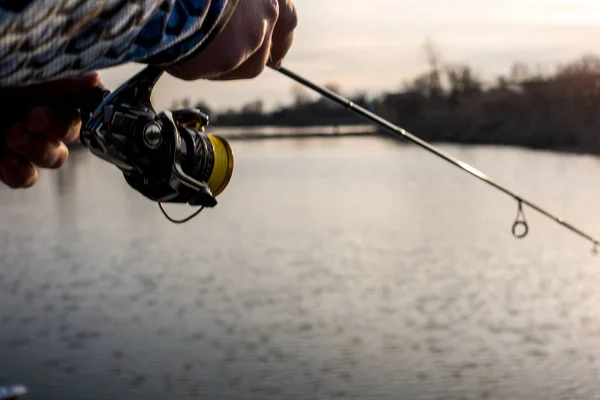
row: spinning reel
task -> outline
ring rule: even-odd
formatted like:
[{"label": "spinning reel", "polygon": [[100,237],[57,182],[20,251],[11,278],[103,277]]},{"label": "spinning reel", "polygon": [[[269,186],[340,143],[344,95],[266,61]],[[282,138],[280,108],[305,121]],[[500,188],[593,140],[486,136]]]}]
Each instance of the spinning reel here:
[{"label": "spinning reel", "polygon": [[[130,186],[147,198],[158,203],[163,214],[173,223],[184,223],[196,216],[206,207],[212,208],[218,204],[216,198],[226,188],[232,176],[234,165],[232,149],[224,138],[204,133],[210,118],[197,109],[190,108],[156,113],[151,103],[151,91],[164,71],[150,65],[112,92],[104,92],[102,101],[82,127],[81,141],[93,154],[119,168]],[[201,207],[198,211],[184,220],[174,220],[165,211],[162,203],[178,203]]]}]

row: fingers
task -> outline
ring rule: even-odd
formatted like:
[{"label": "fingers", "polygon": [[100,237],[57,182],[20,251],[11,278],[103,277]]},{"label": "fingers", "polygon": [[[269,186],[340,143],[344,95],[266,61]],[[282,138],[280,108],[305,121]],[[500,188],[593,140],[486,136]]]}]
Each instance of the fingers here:
[{"label": "fingers", "polygon": [[265,34],[263,42],[256,52],[238,67],[229,72],[221,74],[209,79],[223,81],[230,80],[251,79],[259,75],[263,72],[270,57],[270,53],[272,45],[272,34],[275,27],[271,26],[266,28],[270,30]]},{"label": "fingers", "polygon": [[54,119],[44,129],[40,129],[40,125],[33,126],[33,130],[29,130],[26,123],[21,122],[11,125],[6,132],[6,149],[0,157],[0,180],[12,189],[28,188],[34,185],[38,178],[38,173],[35,167],[54,169],[62,167],[68,159],[69,152],[65,142],[72,142],[78,135],[77,124]]},{"label": "fingers", "polygon": [[204,79],[215,80],[250,79],[254,78],[262,73],[267,65],[279,67],[291,47],[293,40],[293,34],[298,22],[296,9],[291,0],[256,0],[240,2],[227,25],[219,35],[214,38],[200,54],[170,67],[166,71],[178,78],[186,80]]},{"label": "fingers", "polygon": [[265,27],[264,37],[262,45],[257,49],[253,55],[244,61],[234,69],[209,78],[211,80],[223,81],[228,80],[252,79],[260,75],[264,70],[267,65],[277,68],[280,67],[292,44],[294,31],[297,25],[297,17],[296,10],[291,0],[278,0],[276,17],[274,24]]},{"label": "fingers", "polygon": [[[3,89],[0,93],[0,97],[13,103],[14,112],[9,112],[4,119],[3,130],[5,134],[5,149],[0,155],[0,181],[12,188],[29,188],[37,182],[38,173],[35,167],[53,169],[61,168],[68,159],[69,152],[66,145],[78,141],[81,127],[81,118],[78,94],[85,95],[87,90],[102,86],[97,73],[93,72],[85,75],[28,87]],[[29,100],[34,98],[37,104],[45,104],[33,107],[27,105]],[[21,103],[17,102],[18,98],[26,100]]]},{"label": "fingers", "polygon": [[7,145],[12,151],[28,160],[33,164],[39,167],[44,168],[54,169],[62,167],[68,158],[68,150],[65,144],[59,140],[35,135],[28,131],[24,123],[16,123],[9,128],[7,132]]},{"label": "fingers", "polygon": [[213,39],[199,55],[188,60],[177,64],[168,69],[169,73],[181,79],[188,80],[193,80],[201,78],[208,79],[217,79],[221,76],[230,76],[235,72],[240,76],[247,77],[248,75],[238,71],[250,58],[254,62],[256,58],[255,53],[262,50],[267,34],[271,35],[279,15],[278,6],[278,0],[240,1],[228,23],[221,33]]},{"label": "fingers", "polygon": [[279,0],[279,18],[273,33],[273,41],[270,58],[268,65],[275,68],[279,68],[282,64],[285,57],[289,51],[292,45],[294,37],[294,32],[298,23],[298,17],[296,9],[291,0]]},{"label": "fingers", "polygon": [[9,152],[0,155],[0,181],[1,181],[11,188],[15,189],[22,188],[28,188],[32,186],[37,182],[38,174],[33,165],[28,161],[16,155]]},{"label": "fingers", "polygon": [[6,135],[6,144],[9,149],[28,160],[37,167],[54,169],[62,167],[68,158],[68,151],[66,144],[74,143],[78,139],[81,126],[81,120],[78,116],[74,118],[69,118],[63,113],[57,111],[50,107],[43,106],[34,108],[27,114],[25,122],[15,123],[8,128]]},{"label": "fingers", "polygon": [[66,144],[74,143],[78,139],[81,126],[81,118],[77,109],[69,108],[59,109],[46,106],[40,106],[32,109],[25,118],[25,127],[27,131],[33,135],[43,138],[60,140]]}]

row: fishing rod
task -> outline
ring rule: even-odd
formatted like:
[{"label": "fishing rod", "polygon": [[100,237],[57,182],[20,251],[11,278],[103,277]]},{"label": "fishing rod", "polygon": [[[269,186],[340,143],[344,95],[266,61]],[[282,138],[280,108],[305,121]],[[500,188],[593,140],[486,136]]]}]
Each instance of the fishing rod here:
[{"label": "fishing rod", "polygon": [[529,226],[526,220],[523,205],[528,206],[593,244],[593,254],[597,254],[600,241],[567,222],[562,218],[555,215],[495,181],[482,172],[470,165],[456,158],[414,135],[404,129],[361,107],[350,100],[332,91],[310,81],[284,67],[270,68],[307,87],[312,89],[326,98],[335,102],[342,106],[382,127],[395,138],[405,138],[470,174],[515,199],[519,205],[516,219],[512,227],[513,236],[519,239],[525,238],[529,232]]},{"label": "fishing rod", "polygon": [[[232,177],[234,166],[233,151],[225,138],[204,132],[209,123],[209,117],[196,108],[158,112],[152,107],[151,96],[153,88],[165,71],[159,67],[147,66],[115,90],[95,94],[96,106],[82,114],[84,121],[80,137],[82,144],[95,155],[119,168],[128,184],[148,199],[158,203],[160,210],[169,221],[178,224],[188,222],[206,208],[214,208],[217,204],[216,197],[226,189]],[[427,142],[332,91],[303,78],[285,67],[271,68],[384,128],[396,138],[405,138],[515,199],[518,204],[518,212],[512,228],[513,236],[521,240],[529,234],[529,226],[522,206],[526,205],[592,243],[594,254],[598,251],[600,241],[557,216],[498,183],[474,167],[444,152]],[[164,203],[188,204],[199,209],[189,217],[177,221],[169,216],[164,207]]]}]

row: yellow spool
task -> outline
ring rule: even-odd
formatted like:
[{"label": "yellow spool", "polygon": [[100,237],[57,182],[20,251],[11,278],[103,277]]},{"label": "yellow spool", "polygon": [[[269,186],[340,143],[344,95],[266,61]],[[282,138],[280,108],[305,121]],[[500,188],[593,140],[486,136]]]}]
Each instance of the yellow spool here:
[{"label": "yellow spool", "polygon": [[215,197],[222,193],[228,185],[232,177],[234,166],[234,158],[232,150],[227,140],[219,136],[211,135],[207,135],[213,147],[214,155],[214,163],[212,172],[207,183],[211,191]]}]

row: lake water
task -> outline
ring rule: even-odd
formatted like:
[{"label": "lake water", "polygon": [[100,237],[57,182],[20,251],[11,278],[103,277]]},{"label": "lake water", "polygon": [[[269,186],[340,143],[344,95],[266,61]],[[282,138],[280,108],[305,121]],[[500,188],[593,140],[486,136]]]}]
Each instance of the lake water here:
[{"label": "lake water", "polygon": [[[232,182],[217,206],[184,226],[167,222],[156,206],[128,188],[117,169],[81,150],[73,153],[65,170],[41,173],[38,185],[27,191],[0,190],[2,217],[0,221],[0,385],[23,383],[31,389],[27,399],[338,399],[591,399],[600,397],[600,258],[591,254],[591,245],[527,207],[531,236],[516,241],[509,232],[517,211],[516,201],[418,148],[383,139],[357,138],[234,142],[237,165]],[[600,162],[593,157],[501,148],[440,146],[591,233],[600,235]],[[189,208],[171,206],[174,215],[184,216]]]}]

